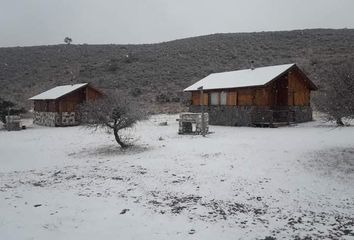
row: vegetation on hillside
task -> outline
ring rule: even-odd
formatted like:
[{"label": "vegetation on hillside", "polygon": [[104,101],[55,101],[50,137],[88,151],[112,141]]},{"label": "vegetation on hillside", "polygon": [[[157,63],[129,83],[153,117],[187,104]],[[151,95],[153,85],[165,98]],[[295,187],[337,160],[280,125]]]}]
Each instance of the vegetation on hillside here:
[{"label": "vegetation on hillside", "polygon": [[328,70],[327,77],[327,81],[325,85],[320,89],[320,93],[317,97],[315,101],[315,105],[318,110],[324,113],[326,113],[329,120],[335,120],[338,126],[344,126],[343,118],[354,118],[354,66],[353,62],[344,62],[333,66]]},{"label": "vegetation on hillside", "polygon": [[185,87],[213,72],[227,71],[248,68],[250,60],[255,60],[255,67],[296,62],[320,88],[332,79],[327,79],[327,71],[334,64],[345,61],[354,61],[354,30],[345,29],[341,30],[316,29],[314,30],[302,30],[282,32],[219,34],[191,38],[156,44],[134,45],[76,45],[72,44],[64,45],[5,48],[0,48],[0,95],[23,106],[30,107],[30,102],[26,99],[40,92],[59,84],[67,84],[77,82],[89,82],[102,89],[115,89],[119,92],[128,92],[131,97],[137,99],[139,103],[151,112],[172,111],[177,110],[187,98],[182,92]]}]

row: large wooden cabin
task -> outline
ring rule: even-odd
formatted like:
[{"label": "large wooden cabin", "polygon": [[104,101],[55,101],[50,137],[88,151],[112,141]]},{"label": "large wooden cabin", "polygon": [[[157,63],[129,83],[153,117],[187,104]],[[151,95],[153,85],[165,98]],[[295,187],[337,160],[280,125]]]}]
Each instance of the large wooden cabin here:
[{"label": "large wooden cabin", "polygon": [[217,73],[212,74],[206,77],[194,84],[184,90],[186,92],[191,92],[191,99],[190,112],[200,112],[202,105],[209,114],[209,120],[210,124],[219,125],[242,126],[255,126],[259,125],[272,126],[283,123],[299,122],[303,122],[312,120],[312,110],[310,104],[311,91],[318,89],[303,72],[298,68],[296,64],[281,65],[248,69],[229,72]]},{"label": "large wooden cabin", "polygon": [[52,126],[67,126],[78,125],[79,121],[77,113],[78,107],[82,103],[89,101],[93,101],[102,96],[102,93],[87,83],[83,83],[79,84],[58,86],[51,89],[35,96],[29,99],[34,101],[34,123],[39,125]]}]

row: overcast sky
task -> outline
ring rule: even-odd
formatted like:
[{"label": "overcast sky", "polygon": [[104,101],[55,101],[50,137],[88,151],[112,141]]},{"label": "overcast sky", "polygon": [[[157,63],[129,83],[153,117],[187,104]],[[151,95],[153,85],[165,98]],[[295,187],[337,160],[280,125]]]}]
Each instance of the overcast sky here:
[{"label": "overcast sky", "polygon": [[81,0],[0,0],[0,46],[21,46],[55,44],[63,43],[63,39],[68,36],[77,44],[86,43],[90,44],[111,43],[150,43],[159,42],[194,36],[216,33],[266,31],[317,28],[354,28],[354,0],[216,0]]}]

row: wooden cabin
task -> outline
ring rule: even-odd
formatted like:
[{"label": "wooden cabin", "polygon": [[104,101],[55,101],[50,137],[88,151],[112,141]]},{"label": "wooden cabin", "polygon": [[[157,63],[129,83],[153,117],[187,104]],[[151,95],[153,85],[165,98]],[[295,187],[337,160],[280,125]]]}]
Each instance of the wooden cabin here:
[{"label": "wooden cabin", "polygon": [[274,126],[277,124],[284,124],[304,122],[312,120],[312,110],[310,105],[311,91],[318,89],[312,81],[306,76],[296,64],[282,65],[254,68],[228,72],[216,73],[210,75],[183,90],[186,92],[191,92],[191,99],[190,112],[200,112],[202,106],[209,115],[209,123],[216,125],[243,126]]},{"label": "wooden cabin", "polygon": [[34,123],[39,125],[50,126],[67,126],[78,125],[79,121],[77,111],[79,105],[87,101],[93,101],[102,96],[103,94],[97,89],[96,89],[87,83],[81,83],[79,84],[58,86],[30,98],[34,103]]}]

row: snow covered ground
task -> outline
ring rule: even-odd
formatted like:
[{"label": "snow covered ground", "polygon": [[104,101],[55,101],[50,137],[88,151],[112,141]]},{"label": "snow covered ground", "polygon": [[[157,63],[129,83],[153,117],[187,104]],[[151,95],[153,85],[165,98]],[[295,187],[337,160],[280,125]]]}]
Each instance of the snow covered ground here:
[{"label": "snow covered ground", "polygon": [[[315,239],[354,239],[354,127],[336,128],[324,125],[318,121],[294,126],[274,129],[258,128],[210,126],[213,133],[204,138],[200,136],[177,135],[178,125],[175,115],[158,115],[138,124],[131,133],[137,140],[133,149],[122,151],[113,140],[113,136],[101,131],[96,132],[82,127],[52,128],[34,126],[19,132],[0,131],[0,239],[211,239],[292,239],[304,239],[308,237]],[[167,121],[169,126],[158,126],[162,121]]]}]

